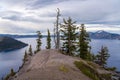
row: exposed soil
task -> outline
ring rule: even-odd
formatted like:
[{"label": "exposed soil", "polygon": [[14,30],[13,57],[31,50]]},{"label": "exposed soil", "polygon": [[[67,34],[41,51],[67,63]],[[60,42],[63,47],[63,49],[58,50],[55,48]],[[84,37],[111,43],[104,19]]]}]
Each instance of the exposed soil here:
[{"label": "exposed soil", "polygon": [[81,59],[79,58],[73,57],[64,55],[59,52],[59,51],[51,49],[52,50],[43,50],[37,53],[37,54],[30,58],[28,60],[20,71],[16,74],[16,78],[13,79],[16,80],[91,80],[90,78],[85,75],[78,69],[76,67],[74,64],[74,61],[78,61]]}]

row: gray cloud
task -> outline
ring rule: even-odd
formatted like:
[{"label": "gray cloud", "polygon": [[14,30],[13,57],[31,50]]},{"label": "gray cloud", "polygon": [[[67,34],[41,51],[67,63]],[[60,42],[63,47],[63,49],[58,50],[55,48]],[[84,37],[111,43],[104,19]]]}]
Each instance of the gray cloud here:
[{"label": "gray cloud", "polygon": [[[62,19],[63,18],[72,17],[73,19],[73,20],[77,21],[78,24],[84,23],[87,24],[101,24],[108,25],[109,23],[109,27],[113,28],[117,27],[120,28],[120,20],[119,15],[120,17],[120,4],[119,6],[120,0],[1,0],[0,5],[0,22],[9,20],[10,21],[15,21],[15,23],[13,24],[3,23],[8,25],[3,25],[9,27],[10,26],[6,31],[10,30],[15,29],[17,33],[17,29],[21,28],[21,26],[17,25],[16,22],[22,22],[27,25],[27,24],[32,23],[32,24],[47,26],[44,28],[43,26],[43,30],[45,30],[47,28],[51,28],[54,26],[50,24],[52,24],[55,22],[56,12],[56,8],[60,8],[61,12],[61,21]],[[33,27],[32,28],[30,27],[28,31],[25,25],[24,28],[22,26],[22,31],[29,32],[34,32]],[[0,25],[0,28],[3,28],[2,25]],[[100,26],[103,27],[105,26]],[[0,24],[2,24],[1,22]],[[35,25],[31,25],[33,26]],[[14,29],[13,27],[14,25]],[[39,29],[41,29],[40,27]],[[5,29],[4,30],[5,32]]]},{"label": "gray cloud", "polygon": [[55,4],[66,1],[71,1],[69,0],[34,0],[29,3],[29,7],[27,8],[32,9],[36,9],[47,6],[54,4]]},{"label": "gray cloud", "polygon": [[12,24],[8,24],[10,23],[6,24],[0,25],[3,31],[7,33],[34,33],[35,31],[35,30],[28,28],[24,28],[21,26],[16,25]]},{"label": "gray cloud", "polygon": [[[118,24],[120,20],[119,21],[118,16],[120,15],[119,11],[120,12],[119,8],[120,6],[119,4],[120,2],[119,0],[98,0],[100,1],[96,0],[85,0],[83,1],[73,1],[69,2],[68,7],[69,5],[69,9],[64,12],[63,12],[65,16],[71,16],[77,20],[79,22],[92,24],[96,23],[97,24],[103,24],[101,23],[106,24]],[[70,3],[71,5],[73,2],[73,6],[70,7]]]}]

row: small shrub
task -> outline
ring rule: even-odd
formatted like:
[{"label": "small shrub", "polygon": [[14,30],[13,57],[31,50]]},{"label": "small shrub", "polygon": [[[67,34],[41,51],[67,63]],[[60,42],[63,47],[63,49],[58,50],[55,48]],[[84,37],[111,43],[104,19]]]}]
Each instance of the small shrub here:
[{"label": "small shrub", "polygon": [[59,68],[59,70],[64,72],[68,72],[68,69],[64,66],[66,65],[61,65]]},{"label": "small shrub", "polygon": [[109,67],[104,69],[107,69],[105,70],[112,71],[116,71],[116,67]]},{"label": "small shrub", "polygon": [[101,74],[101,77],[105,79],[106,80],[111,80],[111,74]]},{"label": "small shrub", "polygon": [[87,61],[88,64],[94,68],[96,68],[96,66],[93,62]]},{"label": "small shrub", "polygon": [[9,80],[9,78],[14,76],[16,74],[12,68],[11,71],[4,79],[5,80]]},{"label": "small shrub", "polygon": [[[91,63],[88,63],[89,65],[91,65],[91,66],[89,66],[83,63],[84,62],[76,61],[74,63],[78,69],[79,68],[81,71],[83,73],[92,79],[94,80],[111,80],[111,74],[107,73],[106,74],[100,74],[96,71],[96,66],[94,64]],[[91,67],[91,66],[93,66]]]}]

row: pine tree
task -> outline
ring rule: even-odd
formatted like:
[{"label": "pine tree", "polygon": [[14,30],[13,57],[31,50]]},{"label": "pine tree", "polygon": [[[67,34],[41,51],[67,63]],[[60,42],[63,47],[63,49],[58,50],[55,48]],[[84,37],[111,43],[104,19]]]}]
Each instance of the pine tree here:
[{"label": "pine tree", "polygon": [[36,49],[37,48],[36,52],[40,51],[41,49],[42,42],[41,41],[42,36],[40,31],[37,31],[38,39],[36,39],[37,43]]},{"label": "pine tree", "polygon": [[29,49],[28,51],[30,56],[34,55],[33,54],[31,45],[30,44]]},{"label": "pine tree", "polygon": [[10,72],[4,79],[5,80],[10,80],[8,79],[12,80],[9,78],[13,76],[16,74],[12,68]]},{"label": "pine tree", "polygon": [[28,55],[27,56],[27,51],[25,49],[24,59],[23,57],[23,62],[24,62],[28,59],[26,59]]},{"label": "pine tree", "polygon": [[51,49],[51,38],[49,29],[48,28],[48,33],[47,40],[47,44],[46,49]]},{"label": "pine tree", "polygon": [[83,58],[81,59],[86,59],[87,60],[91,59],[91,55],[90,51],[91,47],[89,45],[90,40],[89,35],[86,31],[84,24],[81,24],[81,26],[79,38],[79,45],[78,43],[79,47],[79,51],[78,49],[79,55],[79,57]]},{"label": "pine tree", "polygon": [[11,71],[10,76],[14,76],[15,74],[14,70],[12,68]]},{"label": "pine tree", "polygon": [[97,59],[97,63],[103,67],[107,64],[107,60],[110,56],[108,53],[108,48],[103,46],[102,45],[100,52],[99,50],[97,57],[96,55]]},{"label": "pine tree", "polygon": [[73,24],[77,23],[75,21],[74,23],[70,17],[68,20],[63,19],[64,23],[65,24],[61,24],[61,35],[62,35],[61,39],[63,42],[62,50],[68,55],[74,55],[74,53],[76,49],[76,40],[77,32],[76,31],[77,27]]},{"label": "pine tree", "polygon": [[59,25],[60,24],[59,21],[60,14],[60,10],[61,9],[57,8],[57,12],[56,21],[54,25],[55,26],[54,29],[54,39],[55,45],[55,49],[59,49],[60,47],[60,38]]}]

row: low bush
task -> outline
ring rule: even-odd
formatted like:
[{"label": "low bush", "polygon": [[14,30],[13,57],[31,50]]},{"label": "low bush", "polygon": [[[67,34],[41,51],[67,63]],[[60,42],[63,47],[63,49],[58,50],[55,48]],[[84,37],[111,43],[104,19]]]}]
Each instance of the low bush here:
[{"label": "low bush", "polygon": [[75,61],[74,64],[75,64],[77,68],[79,68],[81,72],[89,77],[94,80],[100,80],[95,71],[88,66],[84,64],[84,63],[79,61]]},{"label": "low bush", "polygon": [[68,68],[65,67],[65,65],[61,65],[59,68],[59,70],[64,72],[68,72]]}]

